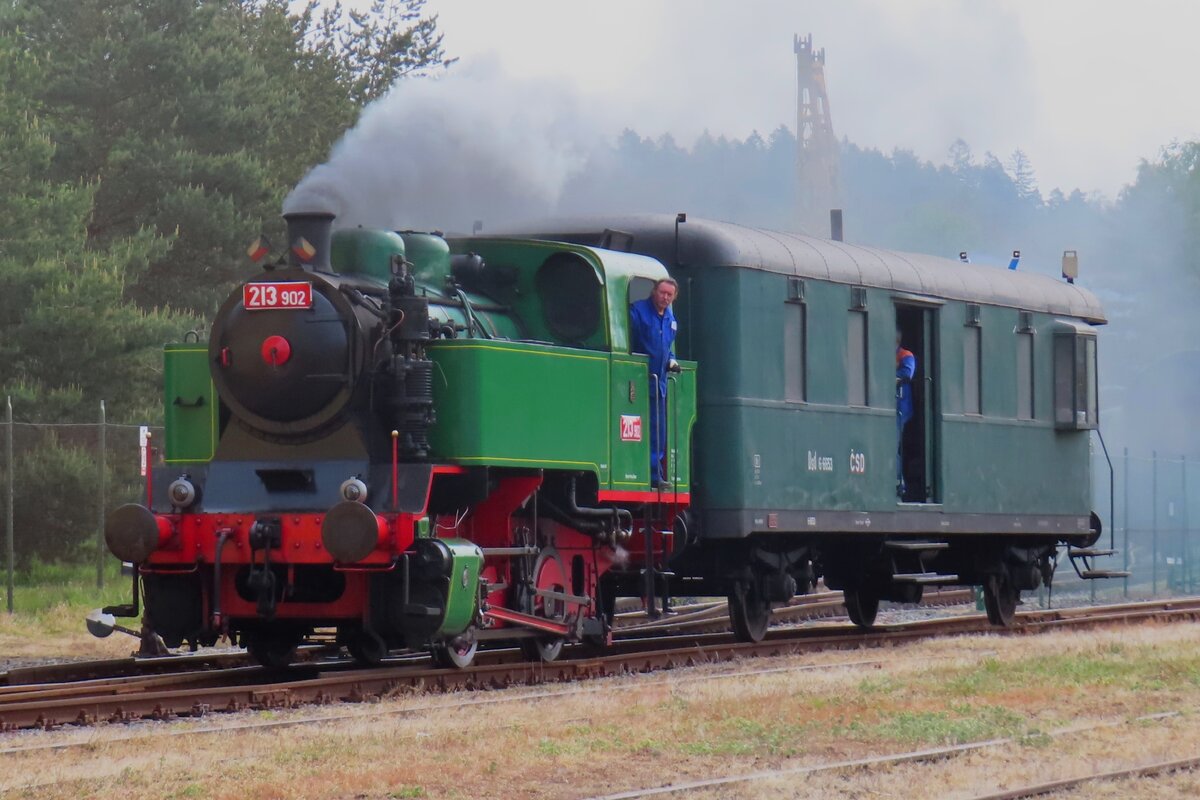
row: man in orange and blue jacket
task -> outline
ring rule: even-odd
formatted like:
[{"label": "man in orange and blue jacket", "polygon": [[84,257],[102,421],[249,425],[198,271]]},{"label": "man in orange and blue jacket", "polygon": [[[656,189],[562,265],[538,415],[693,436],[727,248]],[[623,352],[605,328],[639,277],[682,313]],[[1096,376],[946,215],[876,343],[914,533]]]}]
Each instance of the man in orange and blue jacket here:
[{"label": "man in orange and blue jacket", "polygon": [[915,355],[901,345],[902,334],[898,329],[896,335],[896,402],[897,424],[897,493],[902,499],[906,492],[906,486],[903,469],[903,442],[904,428],[914,414],[912,381],[915,375],[917,365]]}]

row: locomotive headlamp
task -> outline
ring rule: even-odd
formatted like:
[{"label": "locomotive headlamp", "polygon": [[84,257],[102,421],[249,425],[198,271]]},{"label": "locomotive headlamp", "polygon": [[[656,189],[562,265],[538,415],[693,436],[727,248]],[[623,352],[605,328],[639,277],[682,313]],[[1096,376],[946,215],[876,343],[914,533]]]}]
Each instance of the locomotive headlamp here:
[{"label": "locomotive headlamp", "polygon": [[365,503],[367,496],[367,488],[364,482],[358,478],[350,478],[342,483],[340,489],[340,494],[344,501]]},{"label": "locomotive headlamp", "polygon": [[339,563],[354,563],[367,557],[387,537],[387,523],[361,502],[343,501],[334,506],[326,515],[322,523],[322,542],[327,552]]},{"label": "locomotive headlamp", "polygon": [[195,501],[197,497],[197,491],[194,485],[185,477],[181,477],[172,482],[168,489],[168,495],[172,506],[182,509],[190,507]]},{"label": "locomotive headlamp", "polygon": [[138,504],[126,504],[111,512],[106,519],[104,532],[106,544],[113,555],[122,560],[137,563],[143,562],[148,556],[167,542],[173,533],[172,525],[166,517],[157,516],[146,507]]}]

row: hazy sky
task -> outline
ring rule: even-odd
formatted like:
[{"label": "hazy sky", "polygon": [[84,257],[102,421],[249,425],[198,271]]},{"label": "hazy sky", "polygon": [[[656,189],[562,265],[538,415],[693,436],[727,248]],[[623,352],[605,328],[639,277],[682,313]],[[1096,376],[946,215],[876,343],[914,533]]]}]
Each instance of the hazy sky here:
[{"label": "hazy sky", "polygon": [[657,0],[429,0],[427,11],[439,14],[447,52],[474,66],[489,65],[514,81],[543,83],[554,93],[570,92],[614,133],[627,126],[652,137],[668,132],[687,145],[703,130],[741,138],[755,129],[765,134],[782,123],[795,128],[795,61],[791,34],[813,33],[815,47],[827,49],[826,75],[835,132],[861,145],[883,149],[906,148],[940,164],[955,136],[965,138],[978,157],[990,150],[1004,161],[1019,147],[1031,158],[1044,194],[1052,188],[1098,190],[1110,197],[1133,179],[1139,158],[1151,158],[1170,140],[1200,138],[1200,94],[1190,87],[1200,70],[1200,2],[1181,0],[1101,3],[1094,0],[757,0],[692,2]]}]

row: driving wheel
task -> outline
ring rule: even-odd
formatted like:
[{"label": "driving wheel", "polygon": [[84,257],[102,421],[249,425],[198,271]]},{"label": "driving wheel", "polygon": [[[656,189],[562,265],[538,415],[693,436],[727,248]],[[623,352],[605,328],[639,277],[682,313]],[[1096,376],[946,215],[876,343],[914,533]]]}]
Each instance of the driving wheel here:
[{"label": "driving wheel", "polygon": [[[532,577],[532,592],[527,594],[522,605],[525,613],[559,623],[564,623],[568,615],[568,602],[561,596],[568,594],[569,582],[562,560],[554,548],[548,547],[543,549],[534,565]],[[549,662],[555,660],[561,653],[564,643],[564,637],[553,634],[540,634],[534,637],[520,640],[521,649],[528,659]]]}]

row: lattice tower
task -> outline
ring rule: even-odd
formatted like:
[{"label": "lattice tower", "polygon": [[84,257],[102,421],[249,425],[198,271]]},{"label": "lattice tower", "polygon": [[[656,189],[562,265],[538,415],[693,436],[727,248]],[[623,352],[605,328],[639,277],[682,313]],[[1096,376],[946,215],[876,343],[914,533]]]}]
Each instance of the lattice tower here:
[{"label": "lattice tower", "polygon": [[838,142],[834,136],[824,73],[825,50],[814,51],[811,33],[804,38],[794,34],[794,51],[797,57],[798,118],[797,131],[798,220],[801,230],[828,237],[830,208],[841,208],[839,156]]}]

